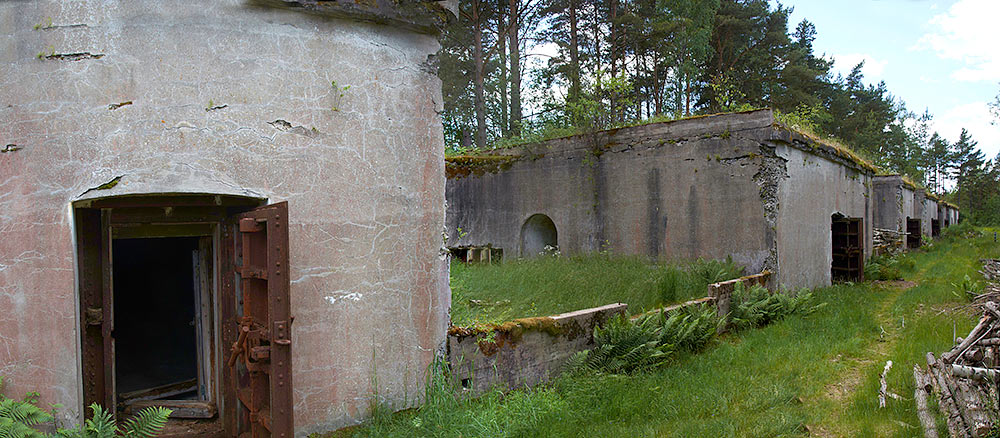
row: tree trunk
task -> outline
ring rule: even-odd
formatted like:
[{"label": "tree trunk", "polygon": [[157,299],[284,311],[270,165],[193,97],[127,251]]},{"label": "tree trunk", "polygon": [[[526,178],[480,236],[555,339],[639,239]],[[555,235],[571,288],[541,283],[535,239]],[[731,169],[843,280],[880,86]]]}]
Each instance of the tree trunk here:
[{"label": "tree trunk", "polygon": [[570,103],[578,104],[581,92],[580,66],[579,59],[579,45],[578,30],[577,7],[576,0],[569,0],[570,41],[569,52],[570,50],[570,86],[568,99]]},{"label": "tree trunk", "polygon": [[483,30],[482,25],[482,16],[480,8],[481,4],[478,0],[474,0],[472,6],[473,10],[471,15],[473,27],[474,39],[474,43],[473,52],[475,64],[474,92],[475,96],[475,109],[477,125],[475,141],[477,148],[482,149],[486,147],[486,112],[484,82]]},{"label": "tree trunk", "polygon": [[500,108],[500,122],[501,134],[505,137],[509,135],[510,131],[510,126],[508,104],[508,90],[507,51],[505,31],[506,32],[505,26],[506,6],[503,2],[498,2],[497,35],[497,42],[499,46],[500,66],[499,91],[501,103]]},{"label": "tree trunk", "polygon": [[509,39],[510,61],[510,108],[511,136],[521,136],[522,117],[521,98],[520,94],[521,88],[520,54],[519,47],[519,28],[521,23],[519,5],[520,0],[509,0]]}]

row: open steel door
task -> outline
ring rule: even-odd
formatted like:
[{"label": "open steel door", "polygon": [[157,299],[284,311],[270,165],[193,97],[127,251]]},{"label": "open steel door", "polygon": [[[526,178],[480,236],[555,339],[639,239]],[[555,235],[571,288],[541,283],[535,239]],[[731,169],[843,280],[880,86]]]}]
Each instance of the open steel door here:
[{"label": "open steel door", "polygon": [[229,355],[228,366],[232,368],[237,402],[235,432],[240,437],[293,437],[292,387],[291,372],[291,320],[289,298],[290,284],[288,266],[288,214],[286,201],[256,208],[236,216],[235,257],[235,271],[238,278],[236,320],[238,327],[238,336]]}]

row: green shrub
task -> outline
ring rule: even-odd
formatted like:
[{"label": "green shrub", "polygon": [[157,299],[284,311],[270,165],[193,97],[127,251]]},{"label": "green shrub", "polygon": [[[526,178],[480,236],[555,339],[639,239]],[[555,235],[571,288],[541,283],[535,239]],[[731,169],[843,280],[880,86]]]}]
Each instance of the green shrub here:
[{"label": "green shrub", "polygon": [[902,257],[894,257],[885,255],[873,257],[866,263],[864,271],[866,279],[874,281],[883,281],[902,280],[902,275],[901,268],[899,260],[904,259],[908,261],[911,266],[913,261]]},{"label": "green shrub", "polygon": [[[10,399],[0,393],[0,437],[7,438],[150,438],[155,436],[164,426],[172,410],[161,407],[152,407],[144,409],[118,426],[115,422],[111,412],[106,411],[99,405],[95,403],[89,406],[94,415],[83,424],[73,429],[57,429],[55,434],[42,433],[34,427],[46,423],[55,424],[53,413],[47,412],[38,407],[38,393],[33,392],[27,394],[21,401]],[[0,390],[4,379],[0,378]]]}]

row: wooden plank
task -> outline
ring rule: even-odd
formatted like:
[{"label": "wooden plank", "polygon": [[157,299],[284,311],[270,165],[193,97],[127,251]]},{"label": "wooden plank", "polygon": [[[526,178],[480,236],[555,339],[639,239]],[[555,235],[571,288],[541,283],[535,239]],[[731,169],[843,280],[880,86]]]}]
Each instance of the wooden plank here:
[{"label": "wooden plank", "polygon": [[198,379],[191,379],[183,381],[176,382],[155,387],[118,394],[123,403],[127,404],[143,400],[154,400],[167,398],[196,390],[198,387]]},{"label": "wooden plank", "polygon": [[217,413],[217,409],[215,403],[211,402],[194,400],[141,400],[133,403],[128,406],[125,411],[128,415],[132,415],[143,409],[150,407],[164,407],[173,410],[169,418],[205,419],[214,418]]},{"label": "wooden plank", "polygon": [[189,223],[167,224],[143,224],[130,223],[113,225],[112,230],[112,238],[116,239],[135,238],[187,237],[192,237],[213,236],[215,225],[212,223]]}]

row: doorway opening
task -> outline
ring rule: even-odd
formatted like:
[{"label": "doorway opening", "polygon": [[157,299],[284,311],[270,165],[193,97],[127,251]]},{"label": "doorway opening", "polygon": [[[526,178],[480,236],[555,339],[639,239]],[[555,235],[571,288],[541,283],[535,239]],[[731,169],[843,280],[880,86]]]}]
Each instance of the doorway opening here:
[{"label": "doorway opening", "polygon": [[931,222],[932,236],[935,237],[939,236],[940,234],[941,229],[940,222],[938,219],[932,219]]},{"label": "doorway opening", "polygon": [[115,376],[117,397],[120,404],[127,407],[137,402],[157,400],[206,400],[210,386],[205,368],[207,347],[207,323],[211,316],[210,268],[211,237],[195,237],[124,238],[112,240],[113,301],[115,320]]},{"label": "doorway opening", "polygon": [[915,249],[920,247],[922,243],[921,240],[921,219],[913,219],[907,218],[907,235],[906,239],[907,243],[907,248],[911,249]]},{"label": "doorway opening", "polygon": [[521,235],[521,257],[533,257],[544,253],[549,250],[558,250],[558,233],[554,222],[547,216],[543,214],[536,214],[529,217],[522,226]]},{"label": "doorway opening", "polygon": [[863,281],[864,259],[863,222],[861,218],[849,218],[835,213],[832,217],[832,256],[831,276],[833,281],[851,281],[858,282]]}]

